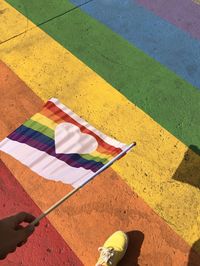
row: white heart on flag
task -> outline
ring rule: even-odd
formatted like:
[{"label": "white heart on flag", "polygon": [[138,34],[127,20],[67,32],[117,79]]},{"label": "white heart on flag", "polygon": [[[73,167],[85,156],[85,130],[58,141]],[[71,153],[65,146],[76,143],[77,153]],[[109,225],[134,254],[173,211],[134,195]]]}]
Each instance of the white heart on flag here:
[{"label": "white heart on flag", "polygon": [[56,127],[55,132],[55,147],[56,153],[69,154],[73,153],[82,154],[87,154],[91,153],[97,149],[98,145],[98,143],[94,137],[88,134],[82,133],[79,128],[71,123],[61,123]]}]

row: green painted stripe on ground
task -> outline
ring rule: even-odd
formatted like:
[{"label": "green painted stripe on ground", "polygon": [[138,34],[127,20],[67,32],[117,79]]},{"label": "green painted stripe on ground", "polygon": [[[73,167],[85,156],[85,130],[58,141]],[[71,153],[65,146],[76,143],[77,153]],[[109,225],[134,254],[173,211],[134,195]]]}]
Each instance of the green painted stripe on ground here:
[{"label": "green painted stripe on ground", "polygon": [[71,1],[65,0],[60,0],[56,1],[52,0],[43,0],[41,1],[37,0],[33,1],[21,0],[11,1],[9,0],[5,2],[9,3],[27,17],[31,20],[34,21],[35,24],[39,24],[44,22],[68,11],[74,9],[75,5],[70,2]]},{"label": "green painted stripe on ground", "polygon": [[[195,146],[200,146],[200,94],[198,90],[169,70],[130,44],[119,36],[97,21],[87,15],[80,10],[77,9],[40,26],[46,32],[66,48],[88,65],[122,93],[130,100],[146,112],[155,120],[187,145],[194,145],[194,152],[199,150]],[[44,9],[44,2],[37,0],[28,3],[24,1],[22,6],[20,0],[8,0],[9,3],[35,23],[42,22],[44,12],[51,15],[54,10],[64,10],[69,6],[69,2],[59,0],[53,3],[45,0],[45,12]]]}]

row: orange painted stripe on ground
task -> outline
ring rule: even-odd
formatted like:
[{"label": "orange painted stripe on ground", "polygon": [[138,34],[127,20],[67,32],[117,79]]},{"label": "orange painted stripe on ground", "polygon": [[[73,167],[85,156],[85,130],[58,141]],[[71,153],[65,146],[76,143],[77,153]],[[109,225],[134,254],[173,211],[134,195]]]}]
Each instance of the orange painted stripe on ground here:
[{"label": "orange painted stripe on ground", "polygon": [[[190,251],[190,247],[170,229],[168,225],[145,204],[121,179],[112,169],[109,169],[65,203],[58,209],[49,215],[49,219],[58,231],[86,266],[94,265],[96,259],[98,255],[96,251],[98,247],[102,244],[106,237],[114,231],[120,229],[127,231],[135,231],[131,233],[131,241],[129,247],[129,251],[122,265],[129,265],[137,260],[140,247],[138,243],[142,244],[139,262],[142,265],[148,264],[149,265],[160,265],[184,265],[188,260],[188,255]],[[0,107],[1,114],[0,125],[2,129],[0,138],[4,137],[40,109],[43,103],[21,80],[2,63],[0,63],[1,74],[0,79],[1,88],[0,90],[4,100]],[[5,154],[1,153],[1,158],[13,173],[24,188],[36,203],[42,210],[46,209],[53,203],[68,192],[72,188],[60,182],[46,180],[32,172],[27,168],[12,158]],[[196,253],[191,252],[190,258],[194,265],[198,265],[197,262],[200,259]],[[142,241],[143,236],[142,231],[144,235],[144,241]],[[141,231],[140,233],[135,230]]]}]

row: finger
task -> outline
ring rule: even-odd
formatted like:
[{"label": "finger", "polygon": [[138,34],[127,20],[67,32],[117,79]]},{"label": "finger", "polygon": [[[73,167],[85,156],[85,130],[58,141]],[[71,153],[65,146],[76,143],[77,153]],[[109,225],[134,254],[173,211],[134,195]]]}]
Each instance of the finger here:
[{"label": "finger", "polygon": [[35,228],[33,225],[29,225],[24,228],[16,231],[16,241],[17,243],[15,244],[18,244],[22,242],[27,241],[28,237],[34,232]]},{"label": "finger", "polygon": [[31,222],[35,220],[35,217],[31,214],[25,212],[21,212],[17,214],[13,217],[14,224],[17,225],[23,222],[31,223]]},{"label": "finger", "polygon": [[36,227],[39,226],[40,223],[38,221],[35,225]]},{"label": "finger", "polygon": [[10,248],[9,253],[12,253],[16,251],[16,247],[15,247],[11,249]]},{"label": "finger", "polygon": [[17,244],[17,247],[20,247],[24,245],[27,241],[28,240],[25,240]]},{"label": "finger", "polygon": [[19,230],[25,228],[23,226],[19,225],[18,224],[15,228],[15,230]]},{"label": "finger", "polygon": [[7,257],[7,253],[6,255],[0,255],[0,260],[2,260],[6,258]]}]

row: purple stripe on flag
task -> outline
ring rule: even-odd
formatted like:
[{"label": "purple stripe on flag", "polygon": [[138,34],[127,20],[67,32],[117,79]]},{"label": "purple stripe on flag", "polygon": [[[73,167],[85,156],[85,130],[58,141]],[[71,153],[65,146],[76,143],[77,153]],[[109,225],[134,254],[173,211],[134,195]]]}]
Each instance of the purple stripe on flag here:
[{"label": "purple stripe on flag", "polygon": [[164,1],[166,0],[137,0],[138,3],[141,4],[149,9],[159,16],[169,21],[173,24],[174,24],[178,27],[189,33],[194,37],[200,39],[200,5],[198,5],[191,0],[170,0]]}]

